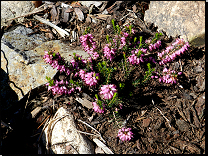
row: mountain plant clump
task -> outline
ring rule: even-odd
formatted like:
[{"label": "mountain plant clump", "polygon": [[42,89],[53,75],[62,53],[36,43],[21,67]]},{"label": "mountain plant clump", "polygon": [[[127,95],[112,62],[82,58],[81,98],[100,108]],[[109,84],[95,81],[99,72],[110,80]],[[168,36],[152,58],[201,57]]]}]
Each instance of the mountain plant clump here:
[{"label": "mountain plant clump", "polygon": [[[133,134],[130,128],[125,127],[123,124],[118,122],[119,118],[119,113],[125,104],[121,95],[125,90],[125,81],[116,81],[113,74],[121,70],[124,74],[123,79],[130,81],[133,87],[141,87],[144,83],[148,83],[153,79],[157,79],[161,83],[177,84],[178,76],[183,72],[178,72],[167,68],[166,63],[173,61],[177,57],[181,56],[187,49],[188,51],[189,44],[182,39],[177,39],[171,46],[165,47],[167,48],[160,53],[162,43],[160,39],[162,35],[161,33],[156,33],[152,39],[143,41],[143,36],[136,36],[136,32],[132,25],[125,26],[125,31],[121,31],[120,27],[114,24],[114,19],[112,22],[114,29],[114,37],[110,38],[107,34],[106,38],[107,42],[103,49],[98,49],[95,41],[93,35],[88,33],[87,31],[80,37],[80,41],[84,50],[90,55],[87,59],[82,59],[82,57],[74,53],[73,58],[69,61],[65,61],[60,55],[60,54],[53,51],[46,51],[44,56],[45,62],[49,64],[54,68],[55,68],[61,73],[66,75],[67,79],[59,81],[47,77],[48,83],[46,84],[53,95],[60,94],[72,95],[87,89],[93,90],[94,92],[93,110],[98,113],[104,113],[108,111],[111,112],[113,119],[119,128],[118,135],[119,139],[123,141],[129,141],[133,138]],[[144,67],[146,71],[143,76],[136,80],[130,80],[129,77],[137,66]],[[156,71],[155,65],[163,67],[162,72]],[[155,56],[150,55],[154,52]]]}]

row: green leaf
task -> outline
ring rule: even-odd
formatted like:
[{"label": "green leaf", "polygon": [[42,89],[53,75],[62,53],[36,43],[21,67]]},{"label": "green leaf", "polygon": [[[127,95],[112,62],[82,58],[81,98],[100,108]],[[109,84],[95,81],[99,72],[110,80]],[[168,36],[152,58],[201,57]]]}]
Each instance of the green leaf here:
[{"label": "green leaf", "polygon": [[115,21],[116,20],[112,19],[112,24],[115,32],[116,32]]},{"label": "green leaf", "polygon": [[109,35],[106,35],[107,42],[109,43]]},{"label": "green leaf", "polygon": [[158,38],[158,33],[157,34],[156,32],[155,37]]},{"label": "green leaf", "polygon": [[121,31],[119,25],[116,25],[117,31],[119,35]]},{"label": "green leaf", "polygon": [[56,55],[56,53],[53,53],[52,56],[55,57]]},{"label": "green leaf", "polygon": [[98,100],[98,96],[99,95],[95,94],[96,99]]},{"label": "green leaf", "polygon": [[74,82],[71,78],[70,81],[70,83],[74,84]]},{"label": "green leaf", "polygon": [[140,36],[140,45],[142,42],[142,36]]},{"label": "green leaf", "polygon": [[136,42],[137,38],[136,36],[134,39],[134,42]]}]

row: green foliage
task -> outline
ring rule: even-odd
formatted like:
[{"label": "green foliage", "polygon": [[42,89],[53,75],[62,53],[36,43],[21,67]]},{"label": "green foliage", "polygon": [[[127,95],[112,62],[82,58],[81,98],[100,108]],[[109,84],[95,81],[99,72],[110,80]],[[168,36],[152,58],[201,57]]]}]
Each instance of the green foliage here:
[{"label": "green foliage", "polygon": [[132,84],[136,87],[141,84],[141,85],[145,83],[151,78],[152,72],[156,71],[155,70],[155,68],[151,68],[151,64],[149,63],[147,63],[147,67],[148,69],[145,73],[143,80],[139,79],[135,80]]},{"label": "green foliage", "polygon": [[90,33],[90,27],[88,27],[84,30],[86,31],[82,34],[85,35],[87,34]]},{"label": "green foliage", "polygon": [[152,39],[151,43],[153,44],[157,42],[162,35],[162,33],[157,34],[159,33],[155,33],[155,37]]},{"label": "green foliage", "polygon": [[116,68],[111,67],[107,67],[107,65],[106,61],[102,61],[102,64],[100,61],[97,65],[97,67],[100,74],[101,72],[101,74],[105,79],[104,85],[105,84],[107,84],[111,82],[112,74],[116,69]]},{"label": "green foliage", "polygon": [[142,43],[142,36],[140,36],[140,41],[139,48],[142,48],[143,44]]},{"label": "green foliage", "polygon": [[53,81],[50,77],[46,76],[47,81],[48,79],[49,86],[54,86],[54,79]]},{"label": "green foliage", "polygon": [[116,32],[115,21],[116,20],[112,19],[112,23],[114,30],[115,34]]},{"label": "green foliage", "polygon": [[108,44],[109,42],[109,35],[106,35],[106,38]]}]

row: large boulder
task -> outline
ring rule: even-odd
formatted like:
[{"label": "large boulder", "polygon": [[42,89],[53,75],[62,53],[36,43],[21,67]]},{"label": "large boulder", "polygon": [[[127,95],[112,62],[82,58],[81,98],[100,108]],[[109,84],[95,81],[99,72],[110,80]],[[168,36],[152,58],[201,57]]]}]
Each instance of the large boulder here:
[{"label": "large boulder", "polygon": [[205,44],[205,2],[203,1],[151,1],[149,7],[149,9],[145,11],[145,15],[144,18],[145,22],[150,23],[154,23],[154,25],[158,27],[159,31],[164,30],[168,36],[176,37],[176,36],[180,35],[180,37],[185,39],[185,40],[190,42],[191,45],[197,46],[201,46]]},{"label": "large boulder", "polygon": [[[40,36],[34,37],[35,36],[26,37],[26,35],[24,40],[18,41],[17,36],[19,34],[15,34],[12,30],[10,37],[6,32],[3,36],[1,42],[1,75],[3,75],[1,78],[1,98],[4,103],[5,107],[8,107],[14,102],[21,99],[31,90],[44,84],[47,83],[46,76],[53,78],[57,71],[58,70],[54,69],[49,65],[44,62],[43,58],[44,54],[44,50],[55,50],[55,52],[59,52],[66,60],[72,59],[73,53],[76,53],[83,56],[83,58],[87,58],[88,54],[84,51],[80,50],[72,50],[70,46],[64,43],[59,40],[55,40],[46,42],[41,41]],[[35,46],[32,44],[28,43],[28,41],[32,42],[36,42]],[[9,96],[14,94],[16,96]],[[15,38],[10,40],[9,38]],[[19,35],[22,36],[21,32]]]},{"label": "large boulder", "polygon": [[[1,1],[1,26],[9,26],[12,22],[13,20],[8,21],[6,20],[11,19],[17,17],[18,17],[32,11],[35,7],[33,3],[31,2],[33,1]],[[25,17],[22,17],[14,20],[18,23],[19,23],[23,22],[24,18]]]}]

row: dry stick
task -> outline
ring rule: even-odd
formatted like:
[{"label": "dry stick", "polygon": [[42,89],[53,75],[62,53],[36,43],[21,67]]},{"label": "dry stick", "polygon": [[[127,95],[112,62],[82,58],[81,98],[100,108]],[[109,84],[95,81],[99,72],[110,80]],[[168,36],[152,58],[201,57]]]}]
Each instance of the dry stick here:
[{"label": "dry stick", "polygon": [[99,137],[101,135],[95,134],[90,133],[77,130],[76,129],[77,132],[89,135],[98,136]]},{"label": "dry stick", "polygon": [[46,123],[45,122],[50,116],[49,114],[48,116],[40,125],[37,129],[38,129],[44,124],[42,123]]},{"label": "dry stick", "polygon": [[98,133],[101,139],[104,143],[106,142],[102,137],[100,133],[93,127],[87,123],[79,119],[77,120],[80,122],[81,122],[91,128]]},{"label": "dry stick", "polygon": [[39,16],[36,15],[33,17],[43,23],[48,25],[55,29],[61,36],[62,37],[63,37],[64,39],[65,35],[69,36],[69,33],[66,31],[55,25],[48,21],[44,19]]},{"label": "dry stick", "polygon": [[154,105],[154,102],[152,98],[152,102],[154,106],[161,114],[165,119],[167,122],[169,127],[171,128],[170,122],[164,115],[161,110]]}]

